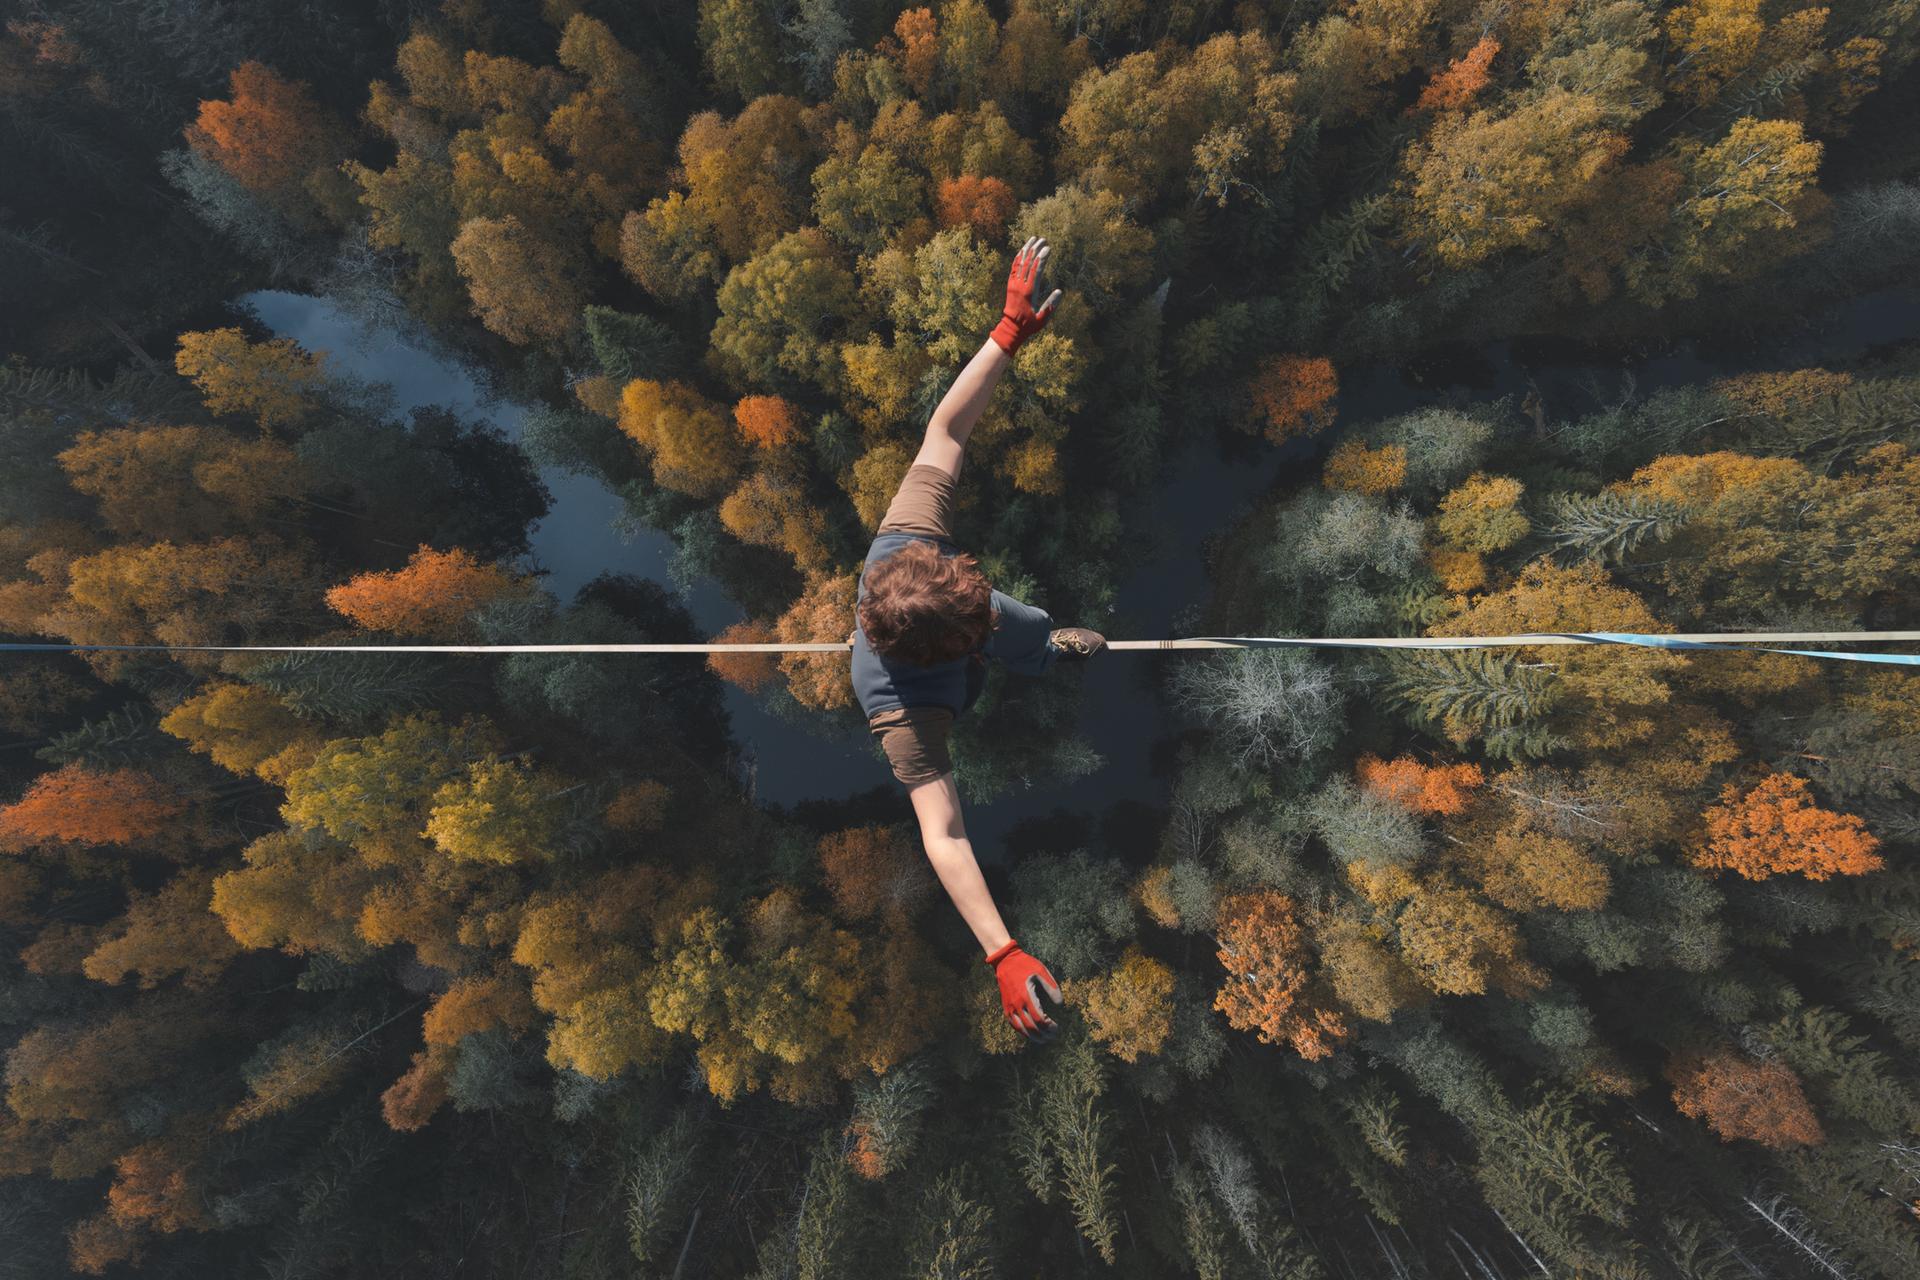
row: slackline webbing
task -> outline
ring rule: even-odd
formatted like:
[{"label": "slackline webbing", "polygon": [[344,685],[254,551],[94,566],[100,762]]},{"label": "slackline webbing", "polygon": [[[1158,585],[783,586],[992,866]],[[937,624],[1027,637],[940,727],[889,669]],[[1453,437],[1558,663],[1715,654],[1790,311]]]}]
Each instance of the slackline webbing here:
[{"label": "slackline webbing", "polygon": [[[1837,631],[1829,632],[1743,632],[1659,634],[1594,632],[1586,633],[1531,633],[1477,637],[1199,637],[1174,639],[1107,641],[1107,648],[1118,651],[1239,650],[1282,647],[1452,650],[1560,645],[1625,645],[1680,650],[1720,650],[1779,653],[1815,658],[1920,666],[1920,654],[1784,649],[1773,645],[1881,642],[1920,642],[1920,631]],[[701,654],[728,653],[847,653],[851,647],[847,642],[803,643],[618,643],[466,645],[438,644],[189,645],[185,644],[65,644],[54,642],[0,643],[0,652],[347,652],[471,654],[554,653]]]}]

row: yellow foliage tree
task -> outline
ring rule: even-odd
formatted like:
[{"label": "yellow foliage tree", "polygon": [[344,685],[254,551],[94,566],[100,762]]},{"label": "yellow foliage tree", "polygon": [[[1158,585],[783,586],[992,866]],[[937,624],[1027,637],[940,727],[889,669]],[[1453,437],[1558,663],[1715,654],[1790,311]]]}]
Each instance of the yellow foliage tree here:
[{"label": "yellow foliage tree", "polygon": [[291,339],[274,339],[258,343],[250,342],[239,328],[228,328],[180,334],[175,362],[176,372],[194,381],[207,408],[216,413],[236,413],[251,416],[267,429],[298,424],[311,409],[315,395],[326,386],[325,352],[309,354]]},{"label": "yellow foliage tree", "polygon": [[773,548],[787,553],[803,574],[824,569],[832,554],[826,543],[827,524],[825,513],[810,500],[799,480],[785,471],[763,468],[756,470],[719,504],[719,517],[724,528],[745,543]]},{"label": "yellow foliage tree", "polygon": [[292,771],[310,762],[326,739],[267,690],[248,684],[216,681],[177,705],[158,721],[160,729],[185,741],[190,749],[210,757],[216,764],[237,774],[253,773],[269,783],[283,784]]},{"label": "yellow foliage tree", "polygon": [[621,430],[643,447],[652,459],[655,477],[661,484],[696,497],[712,498],[726,491],[740,471],[745,458],[745,446],[738,430],[721,408],[684,383],[638,379],[628,383],[622,391],[618,424]]},{"label": "yellow foliage tree", "polygon": [[1073,1002],[1079,1005],[1088,1021],[1091,1036],[1122,1061],[1132,1062],[1160,1051],[1172,1033],[1174,970],[1145,954],[1136,947],[1129,947],[1111,972],[1074,983]]},{"label": "yellow foliage tree", "polygon": [[1384,495],[1400,488],[1405,482],[1407,463],[1406,450],[1400,445],[1390,445],[1372,450],[1357,439],[1342,442],[1329,456],[1322,468],[1322,483],[1326,488],[1372,495]]}]

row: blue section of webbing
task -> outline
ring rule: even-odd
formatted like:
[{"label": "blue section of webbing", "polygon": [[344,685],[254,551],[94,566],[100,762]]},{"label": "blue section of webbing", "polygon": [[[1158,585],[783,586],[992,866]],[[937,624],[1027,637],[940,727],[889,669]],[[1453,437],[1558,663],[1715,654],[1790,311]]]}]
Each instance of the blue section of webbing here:
[{"label": "blue section of webbing", "polygon": [[1663,636],[1634,633],[1572,633],[1603,642],[1682,650],[1732,650],[1786,654],[1813,658],[1901,665],[1920,666],[1920,654],[1867,653],[1790,649],[1738,644],[1723,644],[1678,640]]}]

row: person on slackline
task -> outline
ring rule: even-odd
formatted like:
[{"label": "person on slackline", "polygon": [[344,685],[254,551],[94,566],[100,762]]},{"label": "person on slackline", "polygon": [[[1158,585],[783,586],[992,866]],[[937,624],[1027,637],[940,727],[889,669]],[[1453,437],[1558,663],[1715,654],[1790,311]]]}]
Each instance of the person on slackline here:
[{"label": "person on slackline", "polygon": [[923,442],[869,547],[859,584],[850,673],[856,696],[896,777],[907,787],[930,863],[994,968],[1007,1018],[1030,1040],[1049,1041],[1059,1028],[1038,999],[1042,988],[1055,1003],[1062,997],[1051,972],[1010,937],[979,870],[964,826],[947,743],[954,720],[974,703],[984,686],[987,659],[1023,674],[1044,674],[1058,661],[1082,661],[1105,648],[1105,637],[1084,627],[1055,628],[1048,613],[992,590],[973,557],[958,550],[951,533],[951,507],[968,437],[1018,347],[1046,324],[1061,296],[1058,288],[1036,307],[1037,283],[1050,250],[1043,238],[1031,238],[1012,261],[1002,319],[952,384],[928,421]]}]

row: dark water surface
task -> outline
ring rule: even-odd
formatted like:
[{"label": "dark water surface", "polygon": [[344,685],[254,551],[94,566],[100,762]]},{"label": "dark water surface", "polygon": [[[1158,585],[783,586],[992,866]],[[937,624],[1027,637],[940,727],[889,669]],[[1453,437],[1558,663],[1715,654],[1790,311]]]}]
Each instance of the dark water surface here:
[{"label": "dark water surface", "polygon": [[[1874,347],[1920,336],[1920,290],[1899,289],[1862,297],[1780,339],[1729,347],[1682,343],[1654,351],[1602,353],[1561,344],[1511,341],[1432,352],[1409,364],[1344,370],[1338,410],[1346,422],[1383,417],[1438,403],[1462,403],[1537,393],[1554,419],[1586,413],[1633,382],[1642,392],[1757,369],[1804,367],[1855,358]],[[1199,446],[1181,453],[1139,520],[1155,533],[1155,547],[1119,584],[1116,618],[1086,620],[1116,638],[1154,638],[1168,634],[1180,614],[1201,604],[1208,588],[1202,544],[1269,488],[1292,457],[1262,447],[1236,459]],[[1152,771],[1151,747],[1165,729],[1154,689],[1159,667],[1179,655],[1108,654],[1086,669],[1080,729],[1108,760],[1105,769],[1069,785],[1037,786],[989,805],[969,806],[967,822],[983,862],[997,861],[1001,844],[1016,824],[1057,814],[1097,815],[1124,801],[1159,806],[1166,786]],[[390,330],[374,330],[320,298],[263,290],[240,302],[277,335],[329,354],[334,370],[392,388],[397,411],[438,404],[491,422],[518,440],[525,407],[488,397],[460,364]],[[798,724],[768,714],[753,698],[728,685],[727,702],[736,741],[756,758],[755,795],[773,804],[839,799],[892,783],[861,729],[842,730],[838,721]],[[536,562],[547,571],[546,585],[563,601],[603,570],[625,572],[667,583],[673,547],[666,534],[646,529],[627,539],[615,527],[621,501],[592,478],[543,469],[554,506],[530,536]],[[697,624],[711,635],[744,616],[714,581],[703,579],[685,597]]]}]

